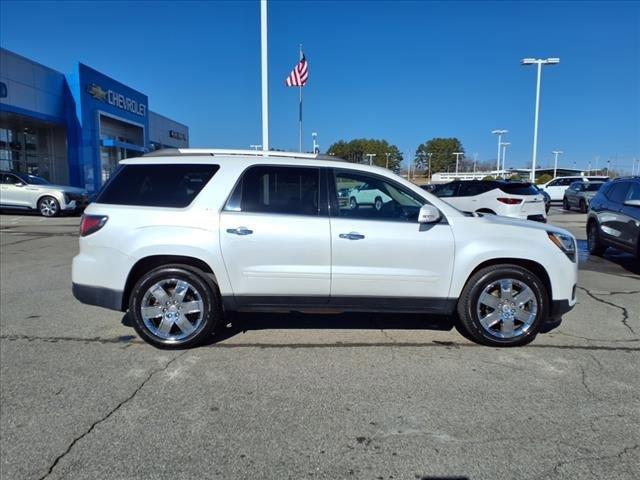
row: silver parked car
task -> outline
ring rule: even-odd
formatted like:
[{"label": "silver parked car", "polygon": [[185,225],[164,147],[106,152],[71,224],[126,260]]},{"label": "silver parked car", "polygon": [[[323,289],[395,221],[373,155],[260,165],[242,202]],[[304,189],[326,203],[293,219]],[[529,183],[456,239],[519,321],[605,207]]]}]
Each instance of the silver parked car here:
[{"label": "silver parked car", "polygon": [[564,210],[569,210],[572,208],[578,208],[583,213],[587,213],[589,205],[591,200],[596,194],[604,182],[586,181],[578,181],[573,183],[564,191],[563,202],[563,206]]},{"label": "silver parked car", "polygon": [[0,208],[5,208],[29,210],[38,210],[41,215],[49,217],[58,215],[62,212],[78,212],[88,204],[88,195],[86,190],[74,187],[51,184],[43,178],[33,175],[22,173],[1,171],[0,176]]}]

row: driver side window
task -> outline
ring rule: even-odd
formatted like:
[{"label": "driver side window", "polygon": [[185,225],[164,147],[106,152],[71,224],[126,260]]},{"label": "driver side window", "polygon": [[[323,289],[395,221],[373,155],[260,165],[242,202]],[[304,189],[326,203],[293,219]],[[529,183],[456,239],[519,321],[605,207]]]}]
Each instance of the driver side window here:
[{"label": "driver side window", "polygon": [[421,205],[428,203],[410,191],[395,183],[380,178],[348,171],[341,171],[337,170],[335,176],[339,217],[374,220],[416,222]]}]

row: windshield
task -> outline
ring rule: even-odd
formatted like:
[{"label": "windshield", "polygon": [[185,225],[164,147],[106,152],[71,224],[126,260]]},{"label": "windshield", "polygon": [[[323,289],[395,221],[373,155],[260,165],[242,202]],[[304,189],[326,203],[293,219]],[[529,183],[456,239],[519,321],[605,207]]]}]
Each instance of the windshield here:
[{"label": "windshield", "polygon": [[20,175],[20,178],[26,182],[27,184],[36,185],[48,185],[51,183],[49,182],[43,178],[38,176],[27,174],[22,174],[24,175]]},{"label": "windshield", "polygon": [[585,184],[582,189],[584,191],[598,191],[602,185],[604,183],[587,183],[589,184]]},{"label": "windshield", "polygon": [[506,193],[510,194],[519,195],[538,195],[539,191],[532,185],[527,183],[509,183],[500,185],[499,189]]}]

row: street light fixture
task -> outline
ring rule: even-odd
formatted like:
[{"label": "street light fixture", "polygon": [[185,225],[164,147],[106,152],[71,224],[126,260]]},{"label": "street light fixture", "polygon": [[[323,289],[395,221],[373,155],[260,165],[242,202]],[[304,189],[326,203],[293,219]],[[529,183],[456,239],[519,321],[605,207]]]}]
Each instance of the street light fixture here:
[{"label": "street light fixture", "polygon": [[252,144],[251,146],[250,144],[250,147],[257,151],[258,149],[262,148],[262,145],[256,145]]},{"label": "street light fixture", "polygon": [[497,176],[500,169],[501,144],[501,139],[503,134],[504,135],[508,133],[508,130],[500,129],[496,130],[494,130],[490,133],[495,134],[498,136],[498,141],[497,162],[497,167],[496,174]]},{"label": "street light fixture", "polygon": [[503,142],[502,145],[502,166],[503,178],[506,178],[506,147],[512,144],[509,142]]},{"label": "street light fixture", "polygon": [[369,157],[369,165],[372,165],[372,161],[373,157],[376,157],[376,154],[366,153],[368,154],[364,154]]},{"label": "street light fixture", "polygon": [[463,153],[465,152],[453,152],[453,156],[454,154],[456,157],[456,178],[458,174],[458,169],[459,157],[465,154]]},{"label": "street light fixture", "polygon": [[539,118],[540,90],[541,77],[542,65],[552,65],[560,63],[560,59],[555,57],[545,59],[525,58],[521,60],[521,65],[525,66],[537,64],[536,98],[534,124],[534,132],[533,147],[532,160],[531,181],[535,183],[535,174],[537,155],[538,120]]},{"label": "street light fixture", "polygon": [[553,177],[556,178],[557,174],[558,156],[564,153],[562,152],[564,151],[555,150],[557,151],[552,151],[552,155],[553,154],[555,158],[554,163],[554,172]]}]

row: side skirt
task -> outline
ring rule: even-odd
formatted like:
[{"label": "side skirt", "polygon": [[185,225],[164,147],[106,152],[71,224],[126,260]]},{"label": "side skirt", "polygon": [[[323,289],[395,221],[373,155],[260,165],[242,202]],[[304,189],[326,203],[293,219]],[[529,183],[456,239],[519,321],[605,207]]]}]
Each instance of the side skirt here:
[{"label": "side skirt", "polygon": [[397,297],[358,297],[336,296],[332,297],[312,296],[223,296],[223,304],[226,311],[298,311],[311,310],[315,311],[372,312],[427,313],[445,315],[451,315],[455,310],[457,299],[443,298]]}]

